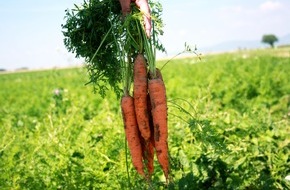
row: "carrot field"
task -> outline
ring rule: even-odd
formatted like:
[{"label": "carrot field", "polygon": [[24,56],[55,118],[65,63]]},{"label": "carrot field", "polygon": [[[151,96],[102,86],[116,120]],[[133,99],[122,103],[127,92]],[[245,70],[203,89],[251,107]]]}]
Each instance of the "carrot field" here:
[{"label": "carrot field", "polygon": [[[201,56],[201,61],[196,57],[174,58],[161,69],[166,87],[168,111],[168,143],[170,159],[170,182],[167,184],[162,171],[155,158],[155,171],[150,182],[140,177],[133,168],[126,142],[120,106],[120,98],[110,89],[105,98],[94,92],[92,85],[85,85],[89,78],[85,67],[9,73],[0,73],[0,189],[68,189],[195,189],[290,189],[290,48],[284,49],[252,50]],[[160,69],[167,61],[163,59],[156,64]]]}]

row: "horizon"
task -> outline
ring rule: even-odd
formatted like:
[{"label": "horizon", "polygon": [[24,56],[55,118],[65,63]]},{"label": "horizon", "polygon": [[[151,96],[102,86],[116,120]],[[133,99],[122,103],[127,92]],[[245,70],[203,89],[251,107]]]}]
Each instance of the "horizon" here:
[{"label": "horizon", "polygon": [[[285,57],[283,56],[289,57],[290,55],[289,53],[290,43],[289,44],[281,45],[277,45],[273,48],[269,47],[254,48],[242,48],[238,49],[238,48],[230,50],[225,51],[205,52],[199,52],[198,50],[194,53],[188,53],[186,52],[182,53],[178,53],[174,55],[156,58],[156,61],[167,61],[175,59],[179,59],[194,58],[199,59],[199,57],[203,58],[207,56],[217,55],[228,54],[232,54],[232,53],[241,55],[246,56],[253,53],[254,52],[259,51],[257,52],[264,51],[272,51],[273,49],[273,53],[279,51],[278,55],[276,56],[280,56]],[[22,67],[11,70],[7,70],[3,68],[0,68],[0,75],[3,74],[16,73],[33,72],[44,71],[55,70],[68,69],[81,68],[85,68],[86,64],[85,62],[80,62],[79,64],[71,65],[58,66],[42,68],[34,68]]]}]

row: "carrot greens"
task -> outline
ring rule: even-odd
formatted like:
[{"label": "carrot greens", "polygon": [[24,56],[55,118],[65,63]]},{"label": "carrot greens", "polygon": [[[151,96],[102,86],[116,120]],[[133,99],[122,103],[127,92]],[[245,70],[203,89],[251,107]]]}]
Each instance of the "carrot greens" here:
[{"label": "carrot greens", "polygon": [[110,87],[119,97],[123,90],[130,91],[130,84],[132,80],[132,73],[128,72],[132,67],[133,59],[139,53],[143,53],[148,61],[150,66],[153,62],[155,55],[148,50],[153,46],[162,51],[166,50],[158,40],[158,35],[163,35],[162,26],[163,26],[161,16],[162,10],[161,3],[150,1],[151,15],[153,26],[151,38],[147,38],[144,31],[142,14],[133,2],[131,6],[131,13],[124,18],[122,18],[120,2],[117,0],[85,0],[81,5],[77,5],[72,9],[66,9],[65,22],[62,26],[64,38],[64,44],[68,51],[74,53],[77,58],[84,58],[85,64],[89,77],[87,84],[92,84],[95,92],[98,92],[103,98]]}]

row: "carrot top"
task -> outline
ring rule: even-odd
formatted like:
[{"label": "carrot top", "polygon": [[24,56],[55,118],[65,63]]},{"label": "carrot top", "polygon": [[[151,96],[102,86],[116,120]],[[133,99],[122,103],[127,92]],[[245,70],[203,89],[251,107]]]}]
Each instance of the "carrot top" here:
[{"label": "carrot top", "polygon": [[93,84],[94,91],[99,93],[104,97],[108,89],[112,88],[119,97],[122,92],[126,91],[130,91],[130,87],[132,80],[132,66],[133,58],[139,53],[144,53],[149,63],[149,68],[152,68],[155,63],[155,53],[152,46],[162,51],[166,51],[158,39],[158,36],[163,34],[162,28],[163,26],[161,17],[162,7],[159,2],[149,1],[153,28],[150,39],[146,37],[144,30],[142,13],[133,2],[131,8],[132,12],[123,19],[119,19],[122,17],[120,4],[118,0],[84,0],[83,4],[77,5],[72,9],[66,9],[65,22],[62,26],[64,38],[64,43],[68,51],[74,53],[77,58],[84,58],[86,63],[86,68],[88,72],[89,78],[88,84]]}]

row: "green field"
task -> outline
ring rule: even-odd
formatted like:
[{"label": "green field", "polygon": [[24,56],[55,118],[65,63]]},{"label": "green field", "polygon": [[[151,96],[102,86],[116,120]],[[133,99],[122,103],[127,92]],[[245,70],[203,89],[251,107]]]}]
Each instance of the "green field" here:
[{"label": "green field", "polygon": [[[111,90],[104,99],[98,94],[94,94],[92,86],[86,84],[88,77],[84,68],[37,71],[0,74],[0,189],[34,189],[145,189],[290,189],[290,182],[285,179],[290,173],[290,53],[289,49],[245,51],[203,56],[201,62],[195,57],[171,60],[162,70],[167,89],[168,107],[170,165],[171,171],[171,182],[167,186],[161,170],[156,160],[155,172],[151,182],[144,181],[132,167],[129,153],[126,148],[124,130],[120,110],[120,101]],[[166,61],[158,61],[160,68]]]}]

